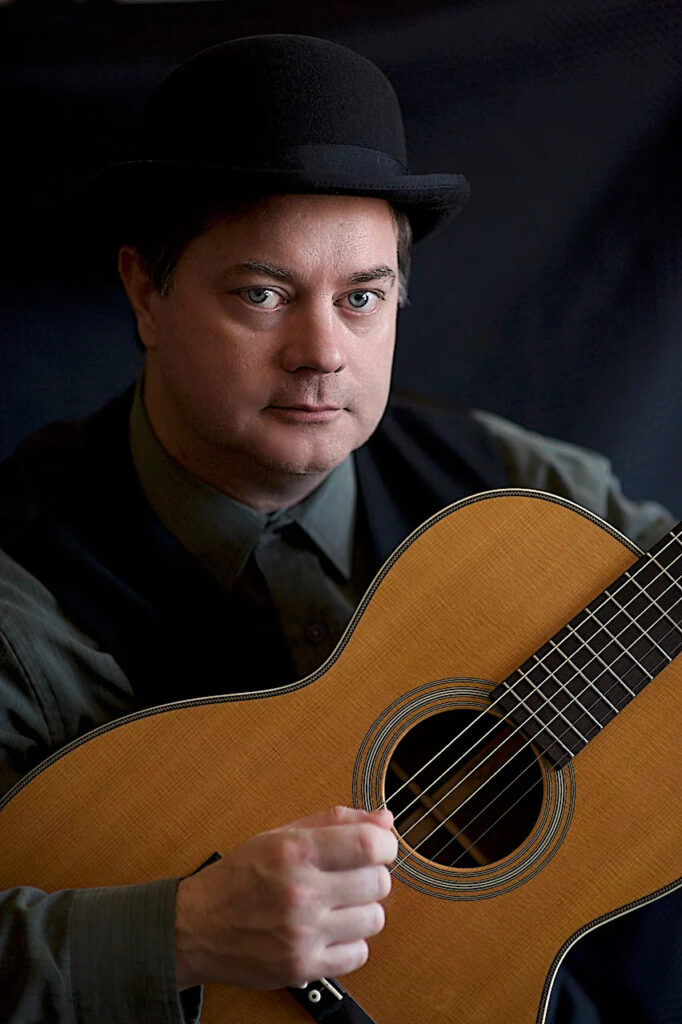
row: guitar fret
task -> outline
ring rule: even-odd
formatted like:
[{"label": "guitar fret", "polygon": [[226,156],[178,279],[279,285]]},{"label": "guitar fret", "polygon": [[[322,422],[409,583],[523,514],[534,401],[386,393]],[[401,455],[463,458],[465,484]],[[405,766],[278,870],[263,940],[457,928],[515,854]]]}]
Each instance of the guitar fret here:
[{"label": "guitar fret", "polygon": [[[547,698],[540,687],[531,682],[530,677],[533,670],[542,670],[542,666],[529,664],[525,672],[514,673],[519,676],[514,685],[513,696],[517,713],[514,720],[524,728],[524,732],[532,739],[538,739],[543,749],[556,749],[560,757],[569,759],[572,755],[571,747],[555,734],[560,731],[555,722],[553,729],[542,717],[542,712],[547,713]],[[547,717],[550,721],[556,714],[549,708],[550,713]]]},{"label": "guitar fret", "polygon": [[555,673],[565,688],[565,693],[573,700],[573,708],[580,724],[580,730],[586,736],[591,736],[598,730],[607,708],[601,706],[602,700],[599,688],[595,683],[594,674],[591,670],[592,655],[582,648],[576,646],[577,642],[573,635],[565,633],[564,637],[550,642],[552,656],[556,658],[559,665]]},{"label": "guitar fret", "polygon": [[682,575],[682,533],[670,533],[608,587],[493,691],[493,700],[558,767],[564,765],[664,668],[682,647],[682,582],[676,574]]},{"label": "guitar fret", "polygon": [[[680,572],[680,563],[677,561],[682,554],[682,546],[681,539],[682,535],[674,530],[662,538],[651,550],[648,555],[649,559],[654,559],[661,565],[664,570],[669,570],[677,562],[676,572]],[[675,575],[670,578],[679,585],[679,583]]]},{"label": "guitar fret", "polygon": [[[608,631],[598,617],[598,613],[586,608],[577,619],[568,624],[573,628],[579,641],[588,645],[591,651],[598,655],[603,656],[612,639]],[[601,612],[607,622],[613,623],[615,616],[613,609],[608,607],[608,601],[603,604]],[[594,630],[588,634],[587,630]]]},{"label": "guitar fret", "polygon": [[[638,589],[641,596],[648,596],[653,606],[659,610],[663,616],[671,622],[675,628],[680,629],[677,626],[664,610],[652,596],[648,594],[630,574],[626,572],[625,574]],[[660,652],[668,661],[672,660],[668,654],[656,641],[649,630],[645,633]],[[635,619],[632,614],[625,609],[626,613],[634,623]],[[651,607],[646,610],[652,612]],[[636,608],[632,611],[636,611]]]},{"label": "guitar fret", "polygon": [[[574,668],[579,677],[579,678],[587,680],[588,688],[593,686],[596,690],[595,683],[589,680],[575,664],[569,654],[567,658],[568,663]],[[599,720],[592,714],[589,708],[583,706],[584,711],[599,729],[603,727]],[[558,653],[560,650],[557,644],[551,639],[550,644]],[[566,691],[570,693],[570,691],[567,684],[559,683]]]},{"label": "guitar fret", "polygon": [[627,605],[626,611],[631,620],[634,620],[638,628],[658,650],[659,655],[668,658],[669,635],[671,628],[671,622],[666,619],[666,611],[662,603],[655,598],[654,594],[647,590],[638,582],[636,587],[633,583],[632,596]]},{"label": "guitar fret", "polygon": [[[604,593],[608,596],[604,606],[610,614],[610,620],[605,628],[608,641],[604,648],[604,653],[615,667],[619,659],[616,649],[630,661],[631,665],[630,669],[621,661],[618,667],[622,675],[627,673],[627,682],[623,680],[624,684],[633,694],[638,691],[643,680],[637,670],[641,672],[643,677],[650,680],[660,668],[661,654],[666,655],[663,650],[656,651],[661,646],[649,630],[645,612],[650,613],[652,609],[645,605],[643,611],[640,602],[644,596],[639,589],[626,582],[623,588],[627,595],[621,600],[616,600],[609,587]],[[615,615],[611,610],[616,609]]]},{"label": "guitar fret", "polygon": [[[636,582],[652,602],[656,602],[659,609],[668,620],[675,633],[682,633],[678,619],[682,610],[682,589],[662,563],[660,559],[654,556],[650,560],[637,575]],[[682,570],[682,553],[679,557],[678,571]]]},{"label": "guitar fret", "polygon": [[[571,631],[571,640],[577,647],[571,655],[572,661],[578,666],[582,674],[589,682],[591,692],[611,710],[616,711],[616,704],[610,692],[614,684],[612,679],[606,686],[604,682],[604,671],[611,672],[611,664],[604,655],[610,641],[595,619],[587,616],[572,621],[566,628]],[[587,628],[592,628],[596,622],[596,627],[587,640],[582,635]],[[600,719],[603,720],[603,714],[598,712]]]},{"label": "guitar fret", "polygon": [[[577,648],[573,656],[574,662],[579,664],[580,658],[584,656],[585,662],[579,669],[581,676],[587,680],[593,694],[598,695],[591,706],[597,705],[600,700],[606,704],[610,710],[616,713],[618,709],[604,689],[598,685],[598,680],[603,674],[603,669],[612,672],[609,664],[602,658],[600,653],[596,651],[589,645],[585,643]],[[569,624],[567,628],[572,630],[572,637],[575,643],[579,644],[579,635]],[[604,722],[606,716],[602,712],[600,721]],[[589,679],[593,672],[596,679]]]},{"label": "guitar fret", "polygon": [[[552,681],[562,687],[567,699],[571,701],[572,724],[576,734],[581,736],[582,740],[567,736],[566,731],[561,736],[563,749],[570,745],[572,756],[600,731],[601,727],[614,717],[624,702],[632,698],[629,693],[616,705],[603,693],[603,675],[606,662],[593,662],[594,652],[590,649],[584,650],[585,645],[576,648],[586,660],[584,668],[577,665],[574,657],[566,648],[566,637],[562,633],[542,648],[538,655],[551,672]],[[555,667],[552,663],[553,654],[558,663]],[[562,755],[563,764],[568,759]],[[567,630],[572,628],[570,623]]]},{"label": "guitar fret", "polygon": [[[597,609],[587,608],[584,613],[595,627],[595,631],[590,638],[590,647],[604,669],[616,674],[620,686],[632,697],[637,692],[640,683],[654,677],[646,661],[653,649],[649,635],[624,606],[627,600],[618,601],[607,589]],[[617,705],[617,701],[610,700],[604,686],[600,686],[601,694],[613,705]],[[597,635],[602,644],[598,649],[595,640]],[[579,636],[581,631],[579,625],[577,631]],[[614,685],[609,681],[608,688]]]},{"label": "guitar fret", "polygon": [[[556,699],[547,698],[547,702],[551,708],[555,710],[567,724],[570,729],[572,729],[583,742],[587,742],[586,738],[578,728],[575,722],[566,714],[564,709],[558,707]],[[560,681],[555,672],[552,676],[553,681],[556,681],[564,692],[569,692],[566,686]],[[576,700],[571,696],[568,703],[563,706],[567,707],[572,709]]]},{"label": "guitar fret", "polygon": [[[609,637],[609,641],[612,641],[619,646],[623,653],[631,659],[637,667],[642,668],[642,671],[645,671],[639,663],[632,652],[621,643],[618,635],[614,635],[603,626],[602,628],[606,631],[606,635]],[[593,616],[593,614],[588,607],[587,611],[589,615]],[[631,689],[625,683],[627,689]],[[634,694],[631,690],[632,695],[634,696]]]}]

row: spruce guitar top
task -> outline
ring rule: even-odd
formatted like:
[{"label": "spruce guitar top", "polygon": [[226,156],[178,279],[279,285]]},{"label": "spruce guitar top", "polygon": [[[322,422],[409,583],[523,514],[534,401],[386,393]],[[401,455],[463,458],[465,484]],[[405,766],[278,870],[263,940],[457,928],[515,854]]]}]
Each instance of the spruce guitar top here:
[{"label": "spruce guitar top", "polygon": [[[47,889],[123,884],[189,873],[215,851],[224,851],[248,836],[339,802],[370,808],[386,803],[395,814],[400,846],[384,931],[371,942],[369,964],[342,980],[343,987],[374,1024],[530,1023],[544,1020],[555,973],[576,935],[613,913],[662,896],[682,884],[682,764],[678,755],[682,725],[682,530],[675,529],[645,556],[613,529],[577,506],[538,492],[506,490],[478,495],[442,511],[408,538],[380,571],[332,656],[315,674],[292,685],[260,693],[220,695],[150,709],[97,730],[66,748],[28,776],[0,804],[0,886],[31,884]],[[226,986],[208,986],[201,1021],[210,1024],[293,1024],[312,1019],[304,1001],[286,992],[250,992]],[[320,984],[320,997],[337,998]]]}]

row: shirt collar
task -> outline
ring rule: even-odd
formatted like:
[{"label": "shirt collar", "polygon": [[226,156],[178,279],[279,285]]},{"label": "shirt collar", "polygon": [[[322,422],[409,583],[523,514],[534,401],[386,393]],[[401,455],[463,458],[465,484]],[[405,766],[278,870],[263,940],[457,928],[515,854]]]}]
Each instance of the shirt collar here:
[{"label": "shirt collar", "polygon": [[322,551],[346,580],[350,579],[352,568],[356,511],[357,484],[353,457],[349,456],[332,471],[322,484],[305,499],[288,510],[291,516]]},{"label": "shirt collar", "polygon": [[136,386],[130,418],[130,443],[133,462],[145,496],[162,523],[191,554],[228,589],[233,586],[263,532],[288,521],[296,521],[346,581],[351,577],[355,524],[357,484],[352,456],[336,467],[315,491],[298,504],[268,515],[251,508],[193,476],[169,454],[155,435],[144,406],[141,377]]}]

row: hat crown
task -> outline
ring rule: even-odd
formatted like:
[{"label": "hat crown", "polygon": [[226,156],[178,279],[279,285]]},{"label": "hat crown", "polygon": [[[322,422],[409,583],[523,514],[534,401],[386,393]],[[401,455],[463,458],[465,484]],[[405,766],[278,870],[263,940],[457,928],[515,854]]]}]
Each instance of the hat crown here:
[{"label": "hat crown", "polygon": [[169,218],[228,198],[285,194],[331,194],[384,199],[408,214],[416,241],[458,213],[469,197],[468,182],[459,174],[410,174],[407,169],[404,127],[399,103],[391,83],[376,65],[348,48],[317,37],[278,34],[238,38],[203,51],[172,72],[153,93],[144,116],[138,158],[110,165],[85,183],[75,201],[72,224],[74,239],[103,266],[114,267],[116,254],[121,244],[135,244],[146,232],[165,232]]},{"label": "hat crown", "polygon": [[153,95],[145,112],[141,158],[227,165],[246,168],[295,166],[296,155],[304,146],[320,153],[323,147],[343,146],[376,151],[394,159],[406,170],[405,137],[400,106],[391,83],[375,64],[348,48],[326,40],[300,35],[260,35],[233,40],[205,50],[171,73]]}]

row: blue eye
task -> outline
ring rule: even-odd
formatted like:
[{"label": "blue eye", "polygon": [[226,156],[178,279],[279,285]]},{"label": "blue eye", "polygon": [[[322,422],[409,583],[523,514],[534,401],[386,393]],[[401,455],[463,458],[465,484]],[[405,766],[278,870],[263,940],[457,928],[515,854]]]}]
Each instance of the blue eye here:
[{"label": "blue eye", "polygon": [[272,309],[277,307],[282,297],[277,292],[272,289],[264,287],[252,287],[254,288],[245,289],[244,294],[250,303],[266,308]]},{"label": "blue eye", "polygon": [[356,309],[366,308],[373,293],[366,291],[356,291],[349,293],[348,300],[351,306]]}]

